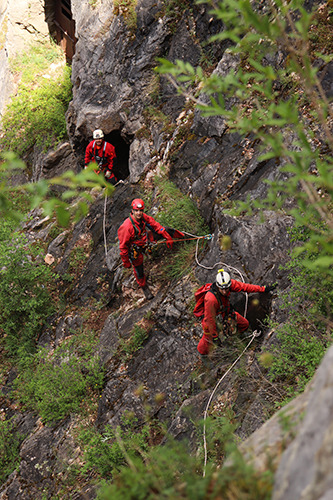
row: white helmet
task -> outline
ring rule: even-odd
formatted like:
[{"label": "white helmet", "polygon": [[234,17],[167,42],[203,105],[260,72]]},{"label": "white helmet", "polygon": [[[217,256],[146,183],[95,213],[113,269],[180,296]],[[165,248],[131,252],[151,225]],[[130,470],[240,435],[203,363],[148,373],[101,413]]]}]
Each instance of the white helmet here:
[{"label": "white helmet", "polygon": [[216,277],[216,284],[218,288],[223,289],[229,288],[231,285],[231,278],[228,272],[224,271],[224,269],[220,269],[217,274]]},{"label": "white helmet", "polygon": [[93,132],[93,139],[102,139],[104,138],[104,134],[102,130],[100,129],[98,129]]}]

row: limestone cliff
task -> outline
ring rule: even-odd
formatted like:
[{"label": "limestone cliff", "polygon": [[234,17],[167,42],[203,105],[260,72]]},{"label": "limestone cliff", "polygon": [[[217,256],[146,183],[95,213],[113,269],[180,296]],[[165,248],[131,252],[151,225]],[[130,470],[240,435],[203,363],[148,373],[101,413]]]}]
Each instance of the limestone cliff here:
[{"label": "limestone cliff", "polygon": [[[289,287],[287,274],[279,268],[292,246],[287,231],[294,221],[281,212],[267,212],[265,223],[259,224],[259,216],[233,217],[225,213],[221,201],[264,197],[267,188],[263,181],[281,176],[275,161],[258,162],[259,151],[252,138],[229,133],[222,118],[205,119],[187,103],[168,82],[154,73],[157,58],[185,59],[196,65],[208,58],[215,71],[221,73],[239,62],[225,53],[226,45],[217,44],[208,49],[205,43],[222,25],[212,19],[206,7],[190,1],[170,12],[163,1],[137,0],[134,12],[109,1],[72,0],[71,5],[77,40],[72,64],[73,98],[67,114],[68,142],[39,160],[33,179],[48,178],[69,168],[79,171],[82,167],[85,148],[95,128],[102,128],[119,153],[118,176],[125,181],[107,201],[97,195],[88,215],[72,229],[52,238],[52,224],[35,211],[23,229],[31,240],[48,242],[47,253],[54,257],[60,281],[59,287],[66,297],[66,310],[52,319],[39,338],[37,344],[53,349],[67,337],[78,333],[85,321],[85,311],[90,312],[99,328],[98,356],[105,371],[105,379],[96,414],[89,417],[91,424],[100,432],[118,425],[126,412],[133,412],[141,425],[145,421],[148,406],[151,417],[166,425],[172,437],[194,439],[196,432],[192,421],[202,417],[211,392],[219,378],[235,359],[232,346],[221,359],[215,358],[215,369],[210,374],[203,370],[195,347],[201,335],[201,325],[192,319],[193,291],[201,284],[214,279],[217,262],[225,263],[237,279],[239,271],[246,282],[265,284],[277,281],[281,290]],[[167,172],[170,179],[195,202],[210,229],[212,238],[185,275],[178,279],[162,281],[161,267],[170,255],[165,249],[147,264],[155,298],[148,303],[129,274],[121,268],[116,229],[128,215],[131,200],[143,191],[149,194],[152,214],[159,209],[158,191],[151,189],[151,181],[162,169]],[[69,485],[69,465],[81,465],[82,451],[75,440],[75,432],[81,420],[73,414],[56,425],[44,426],[34,413],[20,412],[11,398],[12,382],[16,375],[13,368],[4,387],[3,409],[6,416],[14,414],[17,427],[26,436],[20,448],[20,466],[0,489],[0,499],[38,499],[59,497],[64,480]],[[275,332],[264,327],[262,336],[245,354],[246,376],[233,372],[223,381],[215,396],[215,404],[232,408],[238,423],[237,434],[243,440],[242,449],[246,457],[257,456],[258,468],[266,466],[267,448],[277,467],[281,457],[281,449],[294,439],[293,433],[283,433],[279,415],[266,422],[276,396],[275,390],[263,375],[254,353],[276,341]],[[313,388],[287,408],[295,420],[299,435],[283,457],[277,476],[274,499],[323,498],[331,489],[330,480],[320,482],[320,460],[313,456],[315,449],[325,456],[330,444],[329,426],[331,422],[322,392],[330,378],[330,352],[318,374]],[[262,320],[268,315],[281,324],[285,319],[279,308],[279,297],[261,294],[249,303],[248,316],[253,327],[262,327]],[[319,493],[305,495],[306,481],[294,455],[303,452],[307,438],[316,427],[310,406],[315,404],[323,427],[312,453],[307,449],[300,466],[308,467],[311,462],[311,492],[317,488]],[[124,361],[119,356],[119,347],[131,337],[134,326],[143,324],[148,333],[140,350]],[[88,256],[71,285],[61,280],[69,270],[72,250],[81,244]],[[88,477],[76,490],[68,488],[71,498],[81,499],[97,497],[93,479]],[[309,396],[311,400],[303,425],[294,415],[306,408]],[[219,244],[223,235],[231,236],[232,246],[226,250]],[[295,474],[297,485],[292,487],[290,474],[284,470],[285,462]],[[235,307],[244,310],[244,300],[235,300]],[[165,395],[162,404],[156,403],[156,393]],[[192,232],[190,220],[187,227],[177,229]],[[4,24],[7,11],[2,8],[2,20]],[[105,305],[100,311],[98,300]]]}]

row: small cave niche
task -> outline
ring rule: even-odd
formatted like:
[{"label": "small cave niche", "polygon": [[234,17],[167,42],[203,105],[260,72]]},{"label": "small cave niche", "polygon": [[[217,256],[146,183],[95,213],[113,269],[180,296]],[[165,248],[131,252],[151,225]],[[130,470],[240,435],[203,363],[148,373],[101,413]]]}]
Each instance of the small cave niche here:
[{"label": "small cave niche", "polygon": [[75,47],[77,40],[75,33],[75,21],[73,18],[71,8],[71,0],[44,0],[44,4],[45,20],[48,25],[49,32],[51,37],[57,44],[61,46],[65,54],[67,63],[71,64],[75,51]]},{"label": "small cave niche", "polygon": [[234,295],[232,303],[235,310],[244,316],[245,310],[246,309],[246,316],[253,331],[256,330],[263,330],[263,326],[270,314],[271,308],[271,299],[268,294],[264,293],[258,293],[254,295],[249,297],[248,302],[246,307],[246,300],[244,294],[232,294]]},{"label": "small cave niche", "polygon": [[105,135],[104,140],[110,143],[115,147],[117,160],[116,160],[114,168],[114,173],[118,181],[119,180],[125,180],[129,175],[129,158],[130,140],[126,141],[121,135],[120,130],[115,130]]}]

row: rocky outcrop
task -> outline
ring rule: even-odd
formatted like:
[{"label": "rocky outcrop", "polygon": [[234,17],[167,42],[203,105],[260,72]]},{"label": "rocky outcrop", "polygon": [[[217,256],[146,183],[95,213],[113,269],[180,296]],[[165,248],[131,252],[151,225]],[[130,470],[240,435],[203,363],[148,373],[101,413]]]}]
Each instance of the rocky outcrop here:
[{"label": "rocky outcrop", "polygon": [[[192,314],[194,290],[203,283],[213,281],[219,265],[229,270],[233,278],[260,284],[277,281],[281,290],[288,286],[286,274],[278,266],[286,260],[292,245],[287,234],[293,220],[282,213],[265,212],[266,220],[260,225],[258,217],[233,217],[224,212],[225,203],[246,197],[263,198],[267,192],[263,179],[275,179],[281,175],[274,160],[259,162],[257,146],[251,137],[245,138],[229,133],[223,118],[206,119],[191,109],[184,109],[184,100],[167,81],[158,78],[154,71],[157,57],[188,60],[195,65],[206,55],[203,44],[221,25],[212,19],[203,5],[191,4],[191,9],[178,9],[165,15],[164,2],[145,0],[137,1],[135,19],[128,19],[129,12],[116,11],[112,2],[106,2],[94,9],[87,0],[72,0],[72,11],[76,22],[78,42],[73,62],[73,99],[67,114],[69,141],[46,155],[37,155],[34,164],[34,180],[53,177],[68,169],[80,170],[85,148],[94,128],[102,128],[110,141],[124,153],[119,176],[125,180],[106,201],[97,191],[88,215],[73,227],[52,238],[52,221],[35,211],[23,229],[31,241],[41,240],[47,243],[46,254],[59,276],[57,283],[65,298],[67,310],[51,320],[39,338],[39,345],[52,347],[60,344],[66,336],[79,331],[85,320],[77,311],[78,306],[85,307],[97,316],[101,331],[98,351],[100,366],[106,373],[94,426],[102,433],[107,425],[119,426],[126,411],[134,412],[140,425],[147,417],[157,419],[168,427],[170,435],[178,439],[188,438],[193,441],[197,432],[192,421],[202,417],[213,388],[237,356],[237,338],[216,349],[213,356],[213,370],[207,372],[201,364],[195,348],[203,330]],[[168,258],[168,250],[161,250],[159,254],[145,263],[155,298],[148,303],[130,275],[122,269],[117,240],[117,229],[129,212],[130,203],[162,168],[182,191],[192,198],[210,228],[213,237],[199,253],[190,273],[172,281],[161,281],[160,267]],[[242,359],[246,377],[233,370],[218,388],[211,404],[216,415],[226,408],[232,410],[239,425],[236,433],[242,440],[256,432],[242,448],[246,457],[256,456],[258,468],[266,466],[267,454],[277,454],[276,467],[281,456],[275,451],[293,440],[292,432],[286,438],[281,429],[281,414],[262,427],[272,408],[276,390],[265,379],[255,356],[275,336],[261,322],[268,315],[279,323],[284,321],[277,297],[265,294],[254,294],[247,304],[244,297],[232,296],[235,309],[244,314],[245,308],[252,327],[263,329],[263,335],[251,345]],[[55,426],[46,427],[34,420],[21,449],[21,465],[0,491],[0,499],[39,499],[60,495],[63,468],[80,457],[81,451],[73,440],[73,430],[78,423],[73,416]],[[298,478],[297,463],[293,461],[294,449],[304,450],[314,419],[313,414],[303,431],[282,460],[278,476],[282,484],[276,486],[276,499],[289,498],[306,487],[306,480]],[[226,45],[212,45],[211,52],[219,74],[238,62],[225,52]],[[309,391],[284,411],[295,430],[302,429],[298,417],[307,402]],[[84,248],[86,259],[69,285],[64,278],[70,269],[72,252],[80,245]],[[142,335],[141,343],[135,354],[126,352],[124,345],[133,338],[136,330]],[[312,449],[327,454],[329,439],[323,429]],[[96,498],[93,482],[90,478],[75,498]],[[319,457],[308,478],[313,492],[316,478],[320,475]],[[158,209],[159,200],[153,190],[150,197],[152,212]],[[285,468],[287,462],[298,481],[294,487]],[[327,375],[319,375],[318,398]],[[307,466],[311,451],[306,450],[304,462]],[[96,306],[96,301],[103,302],[103,313]],[[187,227],[178,229],[192,231],[190,220]],[[223,245],[223,237],[228,237],[229,245]]]},{"label": "rocky outcrop", "polygon": [[272,500],[298,500],[330,499],[333,494],[333,487],[331,474],[332,466],[332,455],[333,437],[332,433],[333,423],[332,401],[333,379],[332,369],[333,349],[329,349],[311,384],[311,388],[308,392],[308,399],[302,423],[293,442],[287,447],[281,459],[275,478],[275,485]]},{"label": "rocky outcrop", "polygon": [[[129,173],[132,182],[137,182],[144,166],[153,155],[156,145],[151,136],[150,127],[155,123],[161,131],[163,123],[157,123],[161,112],[171,121],[182,111],[184,99],[178,95],[173,87],[158,78],[154,71],[157,57],[185,59],[196,65],[205,52],[204,43],[221,25],[210,18],[205,7],[193,4],[189,10],[176,9],[166,14],[163,2],[144,1],[136,2],[136,23],[129,29],[129,12],[117,14],[110,4],[102,5],[100,9],[94,10],[80,2],[71,2],[79,37],[73,62],[73,99],[68,112],[68,121],[69,133],[75,153],[81,163],[85,146],[95,128],[101,127],[107,135],[118,129],[129,148]],[[149,140],[142,140],[139,145],[135,138],[142,129],[147,129]],[[210,50],[217,61],[223,51],[223,45],[216,45]],[[145,117],[149,108],[152,117]]]}]

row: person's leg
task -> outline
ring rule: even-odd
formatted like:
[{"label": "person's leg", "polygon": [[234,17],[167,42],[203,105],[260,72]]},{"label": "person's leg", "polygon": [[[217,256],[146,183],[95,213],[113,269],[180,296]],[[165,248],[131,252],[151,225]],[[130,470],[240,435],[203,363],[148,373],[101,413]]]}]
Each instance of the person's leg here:
[{"label": "person's leg", "polygon": [[198,352],[202,355],[208,355],[211,348],[213,344],[212,338],[206,335],[204,333],[197,346],[197,348]]},{"label": "person's leg", "polygon": [[139,254],[137,258],[132,260],[133,268],[135,277],[138,284],[142,289],[146,284],[146,278],[144,273],[143,260],[143,254]]},{"label": "person's leg", "polygon": [[238,313],[239,312],[235,312],[236,316],[237,326],[238,331],[242,333],[243,332],[247,330],[249,326],[249,321]]}]

